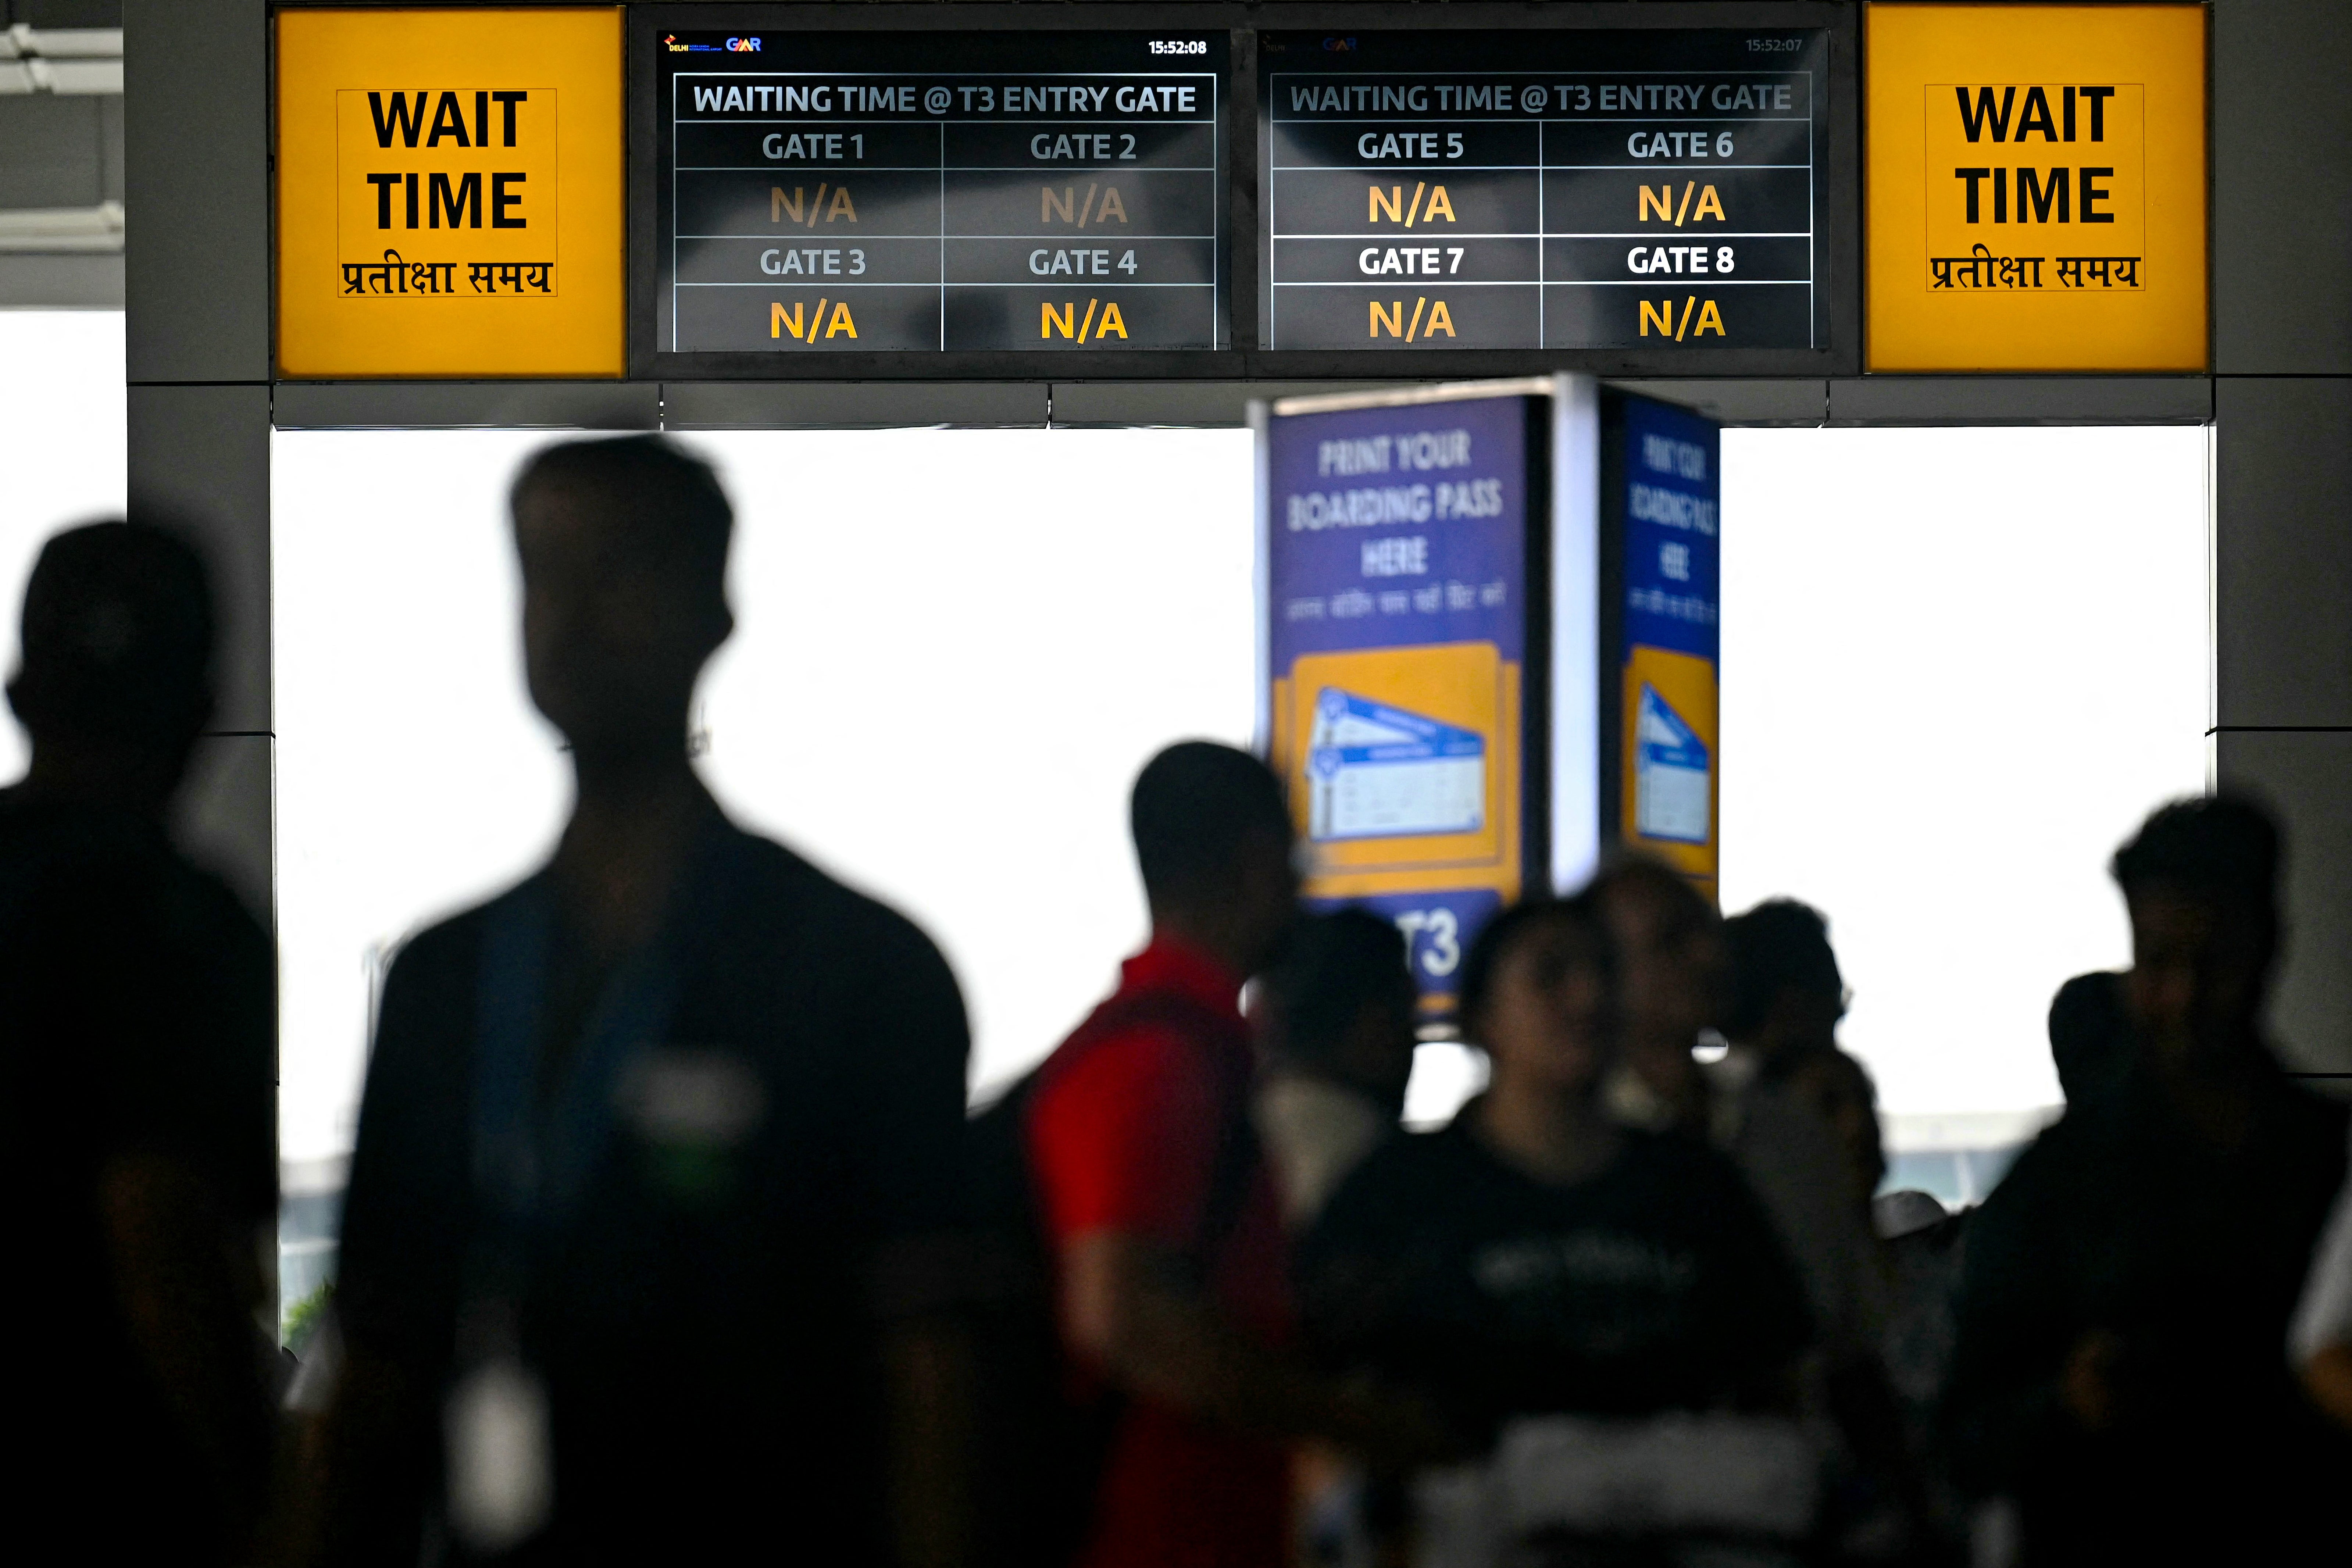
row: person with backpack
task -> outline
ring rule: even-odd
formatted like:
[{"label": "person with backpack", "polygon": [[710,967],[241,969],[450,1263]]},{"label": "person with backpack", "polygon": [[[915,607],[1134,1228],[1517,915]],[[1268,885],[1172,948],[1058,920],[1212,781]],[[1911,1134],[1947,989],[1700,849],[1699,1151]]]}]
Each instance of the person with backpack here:
[{"label": "person with backpack", "polygon": [[1024,1091],[1024,1142],[1052,1268],[1069,1400],[1095,1437],[1091,1468],[1061,1500],[1071,1514],[1066,1559],[1084,1568],[1278,1568],[1289,1559],[1289,1441],[1312,1435],[1360,1448],[1437,1448],[1443,1445],[1416,1408],[1317,1377],[1282,1348],[1290,1332],[1286,1249],[1275,1188],[1251,1128],[1255,1058],[1238,1001],[1244,984],[1275,959],[1297,913],[1292,823],[1277,779],[1259,760],[1223,745],[1192,741],[1166,748],[1143,769],[1133,789],[1130,823],[1153,925],[1149,946],[1125,963],[1120,987],[1055,1051]]}]

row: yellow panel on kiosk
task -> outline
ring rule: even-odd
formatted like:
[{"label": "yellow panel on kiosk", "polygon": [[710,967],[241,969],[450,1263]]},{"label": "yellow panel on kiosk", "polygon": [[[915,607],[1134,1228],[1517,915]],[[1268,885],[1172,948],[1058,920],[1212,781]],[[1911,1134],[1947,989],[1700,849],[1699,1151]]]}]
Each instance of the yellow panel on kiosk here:
[{"label": "yellow panel on kiosk", "polygon": [[1710,764],[1719,754],[1719,701],[1715,662],[1685,653],[1637,644],[1630,649],[1623,668],[1620,832],[1622,841],[1667,862],[1712,900],[1717,896],[1719,801],[1719,769]]},{"label": "yellow panel on kiosk", "polygon": [[2209,364],[2207,227],[2205,11],[2200,5],[1871,5],[1866,16],[1866,355],[1871,371],[2201,371]]},{"label": "yellow panel on kiosk", "polygon": [[277,16],[278,366],[288,377],[616,377],[625,372],[624,86],[620,7],[488,10],[283,10]]},{"label": "yellow panel on kiosk", "polygon": [[[1490,642],[1468,642],[1301,655],[1288,678],[1275,682],[1274,763],[1285,780],[1301,837],[1312,855],[1306,890],[1310,897],[1342,899],[1464,887],[1491,888],[1507,901],[1516,897],[1519,883],[1520,670]],[[1398,814],[1425,816],[1427,831],[1416,832]]]}]

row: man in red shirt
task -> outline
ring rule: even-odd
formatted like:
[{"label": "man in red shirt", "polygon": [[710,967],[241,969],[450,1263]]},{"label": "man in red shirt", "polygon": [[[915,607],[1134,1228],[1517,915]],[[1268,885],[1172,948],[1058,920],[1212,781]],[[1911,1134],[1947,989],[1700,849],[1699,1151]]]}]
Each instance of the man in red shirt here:
[{"label": "man in red shirt", "polygon": [[1045,1067],[1028,1113],[1029,1152],[1058,1268],[1061,1324],[1070,1358],[1115,1411],[1077,1568],[1278,1568],[1287,1560],[1288,1472],[1285,1439],[1310,1434],[1386,1447],[1412,1417],[1308,1374],[1278,1350],[1287,1332],[1286,1258],[1276,1199],[1246,1116],[1255,1062],[1237,1000],[1244,981],[1273,959],[1296,913],[1293,829],[1277,779],[1256,759],[1225,746],[1191,741],[1163,750],[1139,774],[1131,799],[1131,826],[1152,920],[1150,945],[1126,963],[1119,989]]}]

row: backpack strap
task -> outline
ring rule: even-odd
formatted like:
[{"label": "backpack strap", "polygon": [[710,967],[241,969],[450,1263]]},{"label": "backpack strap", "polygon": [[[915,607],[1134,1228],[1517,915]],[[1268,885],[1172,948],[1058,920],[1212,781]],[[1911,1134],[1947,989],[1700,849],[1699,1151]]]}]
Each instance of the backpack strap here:
[{"label": "backpack strap", "polygon": [[[1262,1153],[1250,1110],[1251,1072],[1233,1073],[1220,1060],[1213,1065],[1219,1075],[1217,1139],[1209,1181],[1197,1225],[1184,1253],[1198,1285],[1206,1288],[1217,1258],[1236,1232],[1246,1207]],[[1245,1059],[1248,1041],[1234,1017],[1181,994],[1165,990],[1146,990],[1112,997],[1097,1008],[1071,1038],[1065,1049],[1078,1054],[1115,1037],[1140,1028],[1161,1027],[1201,1045],[1239,1044]]]},{"label": "backpack strap", "polygon": [[[992,1291],[988,1304],[1033,1313],[1013,1319],[1035,1335],[1004,1335],[986,1370],[998,1373],[998,1417],[1006,1441],[983,1460],[1007,1469],[1003,1486],[990,1496],[992,1527],[985,1525],[978,1560],[990,1568],[1067,1568],[1078,1558],[1097,1517],[1103,1474],[1134,1400],[1106,1381],[1073,1384],[1057,1314],[1051,1303],[1052,1252],[1026,1132],[1037,1092],[1051,1068],[1135,1028],[1164,1028],[1200,1047],[1247,1042],[1232,1016],[1177,993],[1153,991],[1118,995],[1096,1008],[1047,1063],[1029,1072],[975,1121],[988,1131],[978,1145],[992,1152],[979,1177],[991,1184],[1016,1182],[1025,1197],[1024,1242],[1037,1259],[1033,1289]],[[1181,1258],[1196,1286],[1204,1289],[1247,1205],[1259,1152],[1248,1107],[1249,1073],[1233,1071],[1216,1060],[1217,1144],[1198,1223]],[[1224,1060],[1247,1058],[1229,1050]]]}]

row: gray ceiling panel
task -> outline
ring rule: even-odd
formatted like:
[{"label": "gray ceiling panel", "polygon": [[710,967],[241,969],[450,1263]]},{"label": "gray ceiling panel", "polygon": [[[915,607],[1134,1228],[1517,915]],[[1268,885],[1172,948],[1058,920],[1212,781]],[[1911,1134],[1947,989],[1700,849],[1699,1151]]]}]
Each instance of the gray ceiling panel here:
[{"label": "gray ceiling panel", "polygon": [[0,96],[0,208],[56,208],[94,205],[105,196],[100,97],[35,94]]}]

